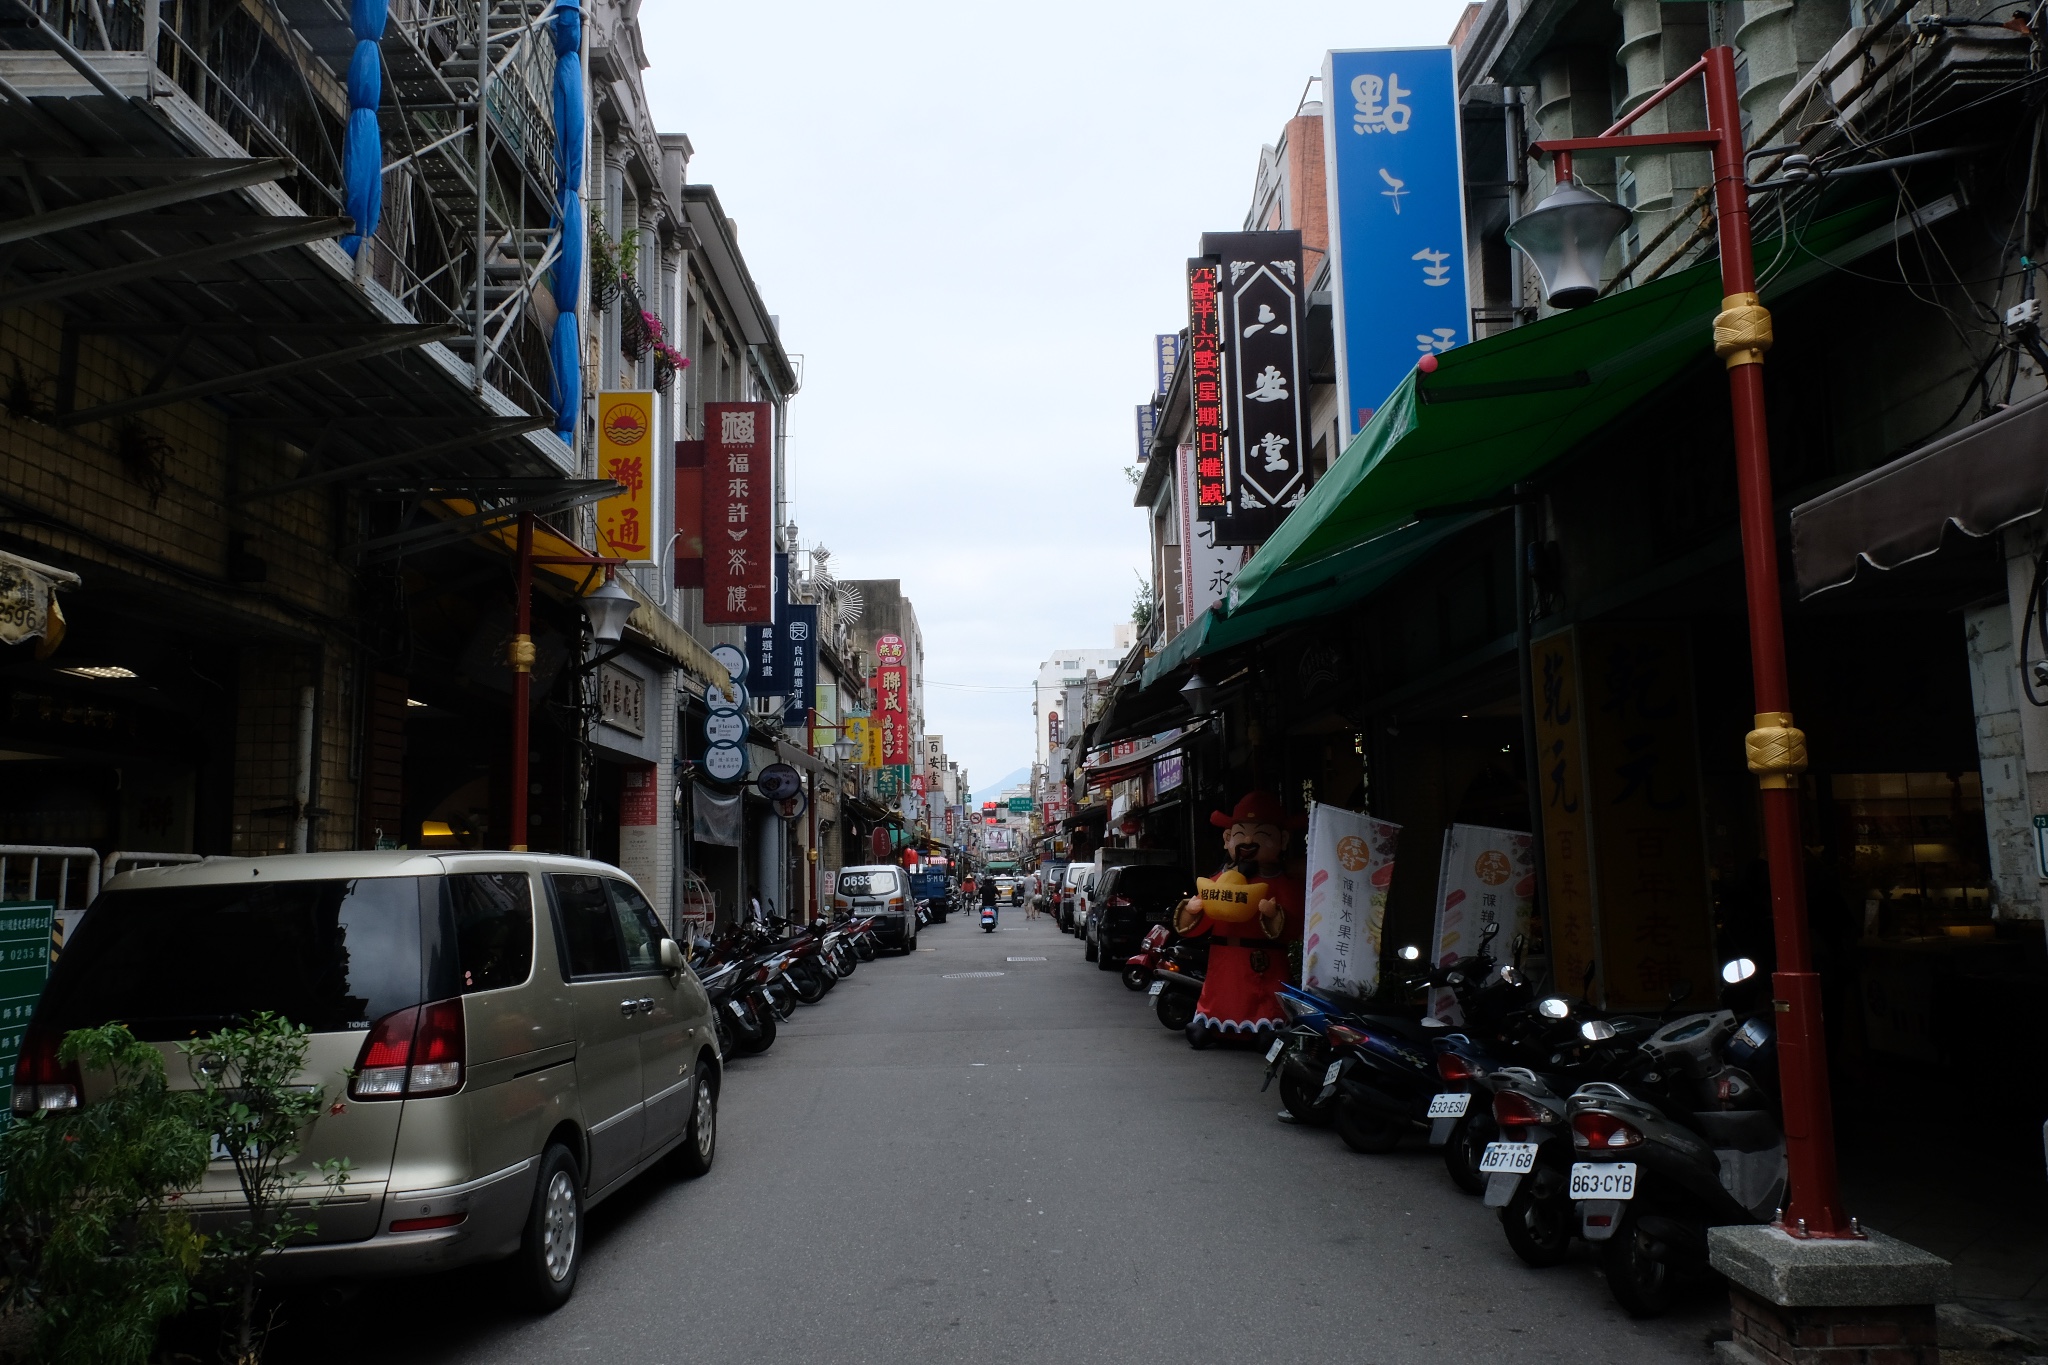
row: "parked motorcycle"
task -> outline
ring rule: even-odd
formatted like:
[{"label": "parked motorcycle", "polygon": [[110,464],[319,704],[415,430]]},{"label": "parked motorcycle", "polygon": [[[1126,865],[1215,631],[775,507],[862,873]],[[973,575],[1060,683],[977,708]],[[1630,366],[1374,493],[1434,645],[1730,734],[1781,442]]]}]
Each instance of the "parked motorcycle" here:
[{"label": "parked motorcycle", "polygon": [[736,960],[715,968],[701,976],[700,980],[711,1005],[721,1051],[724,1055],[760,1053],[773,1045],[777,1029],[776,1014],[772,1006],[764,1006],[754,991],[750,972],[745,962]]},{"label": "parked motorcycle", "polygon": [[1172,1031],[1185,1032],[1194,1020],[1205,978],[1206,951],[1184,942],[1168,950],[1153,970],[1153,981],[1147,991],[1161,1025]]},{"label": "parked motorcycle", "polygon": [[1144,991],[1156,966],[1163,960],[1172,932],[1164,925],[1154,925],[1146,934],[1137,953],[1128,958],[1120,976],[1123,985],[1131,991]]},{"label": "parked motorcycle", "polygon": [[[1596,1244],[1612,1295],[1633,1316],[1656,1316],[1669,1309],[1676,1279],[1705,1265],[1709,1227],[1767,1221],[1782,1201],[1785,1185],[1785,1138],[1770,1098],[1743,1062],[1768,1064],[1776,1042],[1770,1015],[1760,1011],[1740,1021],[1728,1010],[1679,1020],[1654,1034],[1632,1057],[1631,1081],[1587,1083],[1572,1095],[1567,1107],[1575,1151],[1568,1190],[1578,1207],[1581,1237]],[[1755,975],[1755,964],[1740,958],[1723,968],[1724,981],[1738,986]],[[1663,1089],[1661,1101],[1650,1097],[1653,1087]]]}]

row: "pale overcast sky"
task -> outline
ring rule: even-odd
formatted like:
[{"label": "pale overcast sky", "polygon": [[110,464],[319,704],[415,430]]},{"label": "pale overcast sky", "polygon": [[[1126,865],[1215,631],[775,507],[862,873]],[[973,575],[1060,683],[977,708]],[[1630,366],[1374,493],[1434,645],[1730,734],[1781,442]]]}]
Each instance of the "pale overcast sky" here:
[{"label": "pale overcast sky", "polygon": [[647,88],[660,131],[688,133],[696,149],[689,179],[715,186],[787,348],[804,356],[804,383],[788,422],[793,508],[805,540],[829,545],[841,577],[900,578],[918,613],[926,644],[927,722],[981,787],[1031,760],[1030,687],[1039,662],[1061,646],[1109,645],[1113,624],[1127,618],[1146,554],[1145,526],[1122,470],[1135,459],[1134,407],[1152,391],[1151,337],[1184,325],[1181,269],[1203,231],[1238,229],[1248,208],[1261,145],[1275,140],[1329,48],[1442,44],[1464,0],[1230,3],[1051,0],[1026,6],[951,3],[714,5],[653,0],[639,14],[650,59]]}]

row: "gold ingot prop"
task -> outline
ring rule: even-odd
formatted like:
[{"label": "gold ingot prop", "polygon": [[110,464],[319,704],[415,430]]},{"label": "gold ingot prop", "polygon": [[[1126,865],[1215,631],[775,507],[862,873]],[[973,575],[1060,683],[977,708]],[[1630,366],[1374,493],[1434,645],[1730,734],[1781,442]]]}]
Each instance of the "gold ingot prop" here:
[{"label": "gold ingot prop", "polygon": [[1196,878],[1198,896],[1205,912],[1213,920],[1228,923],[1240,923],[1250,921],[1257,915],[1260,904],[1269,897],[1267,883],[1250,882],[1234,868],[1229,868],[1216,878]]},{"label": "gold ingot prop", "polygon": [[531,673],[536,659],[536,648],[530,636],[521,634],[514,637],[508,648],[508,662],[514,671],[520,673]]}]

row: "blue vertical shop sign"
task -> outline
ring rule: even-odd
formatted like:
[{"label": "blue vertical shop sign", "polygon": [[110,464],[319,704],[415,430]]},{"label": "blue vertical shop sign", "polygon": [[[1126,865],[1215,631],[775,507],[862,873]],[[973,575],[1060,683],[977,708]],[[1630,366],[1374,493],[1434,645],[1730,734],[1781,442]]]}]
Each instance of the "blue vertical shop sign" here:
[{"label": "blue vertical shop sign", "polygon": [[1154,354],[1157,397],[1164,398],[1169,390],[1180,352],[1181,339],[1178,334],[1154,334]]},{"label": "blue vertical shop sign", "polygon": [[773,621],[767,624],[745,626],[745,647],[749,666],[748,679],[750,689],[755,695],[765,697],[785,697],[789,695],[792,681],[786,642],[786,625],[789,615],[789,554],[777,551],[774,558],[774,590],[771,598]]},{"label": "blue vertical shop sign", "polygon": [[1462,161],[1453,51],[1446,47],[1330,51],[1324,64],[1326,177],[1335,291],[1339,389],[1347,436],[1357,431],[1420,359],[1469,342],[1471,327],[1465,252]]},{"label": "blue vertical shop sign", "polygon": [[808,725],[810,713],[816,704],[817,642],[819,607],[815,605],[790,605],[783,608],[775,625],[783,639],[783,660],[788,671],[789,690],[784,712],[784,723],[791,726]]}]

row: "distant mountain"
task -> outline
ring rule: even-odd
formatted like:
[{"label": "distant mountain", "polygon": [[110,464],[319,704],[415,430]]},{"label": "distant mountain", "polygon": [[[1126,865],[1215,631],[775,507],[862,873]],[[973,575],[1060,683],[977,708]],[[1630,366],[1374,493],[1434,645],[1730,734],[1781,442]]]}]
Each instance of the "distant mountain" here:
[{"label": "distant mountain", "polygon": [[991,784],[972,792],[971,801],[977,806],[986,801],[995,800],[1008,788],[1029,782],[1032,770],[1028,767],[1020,767]]}]

